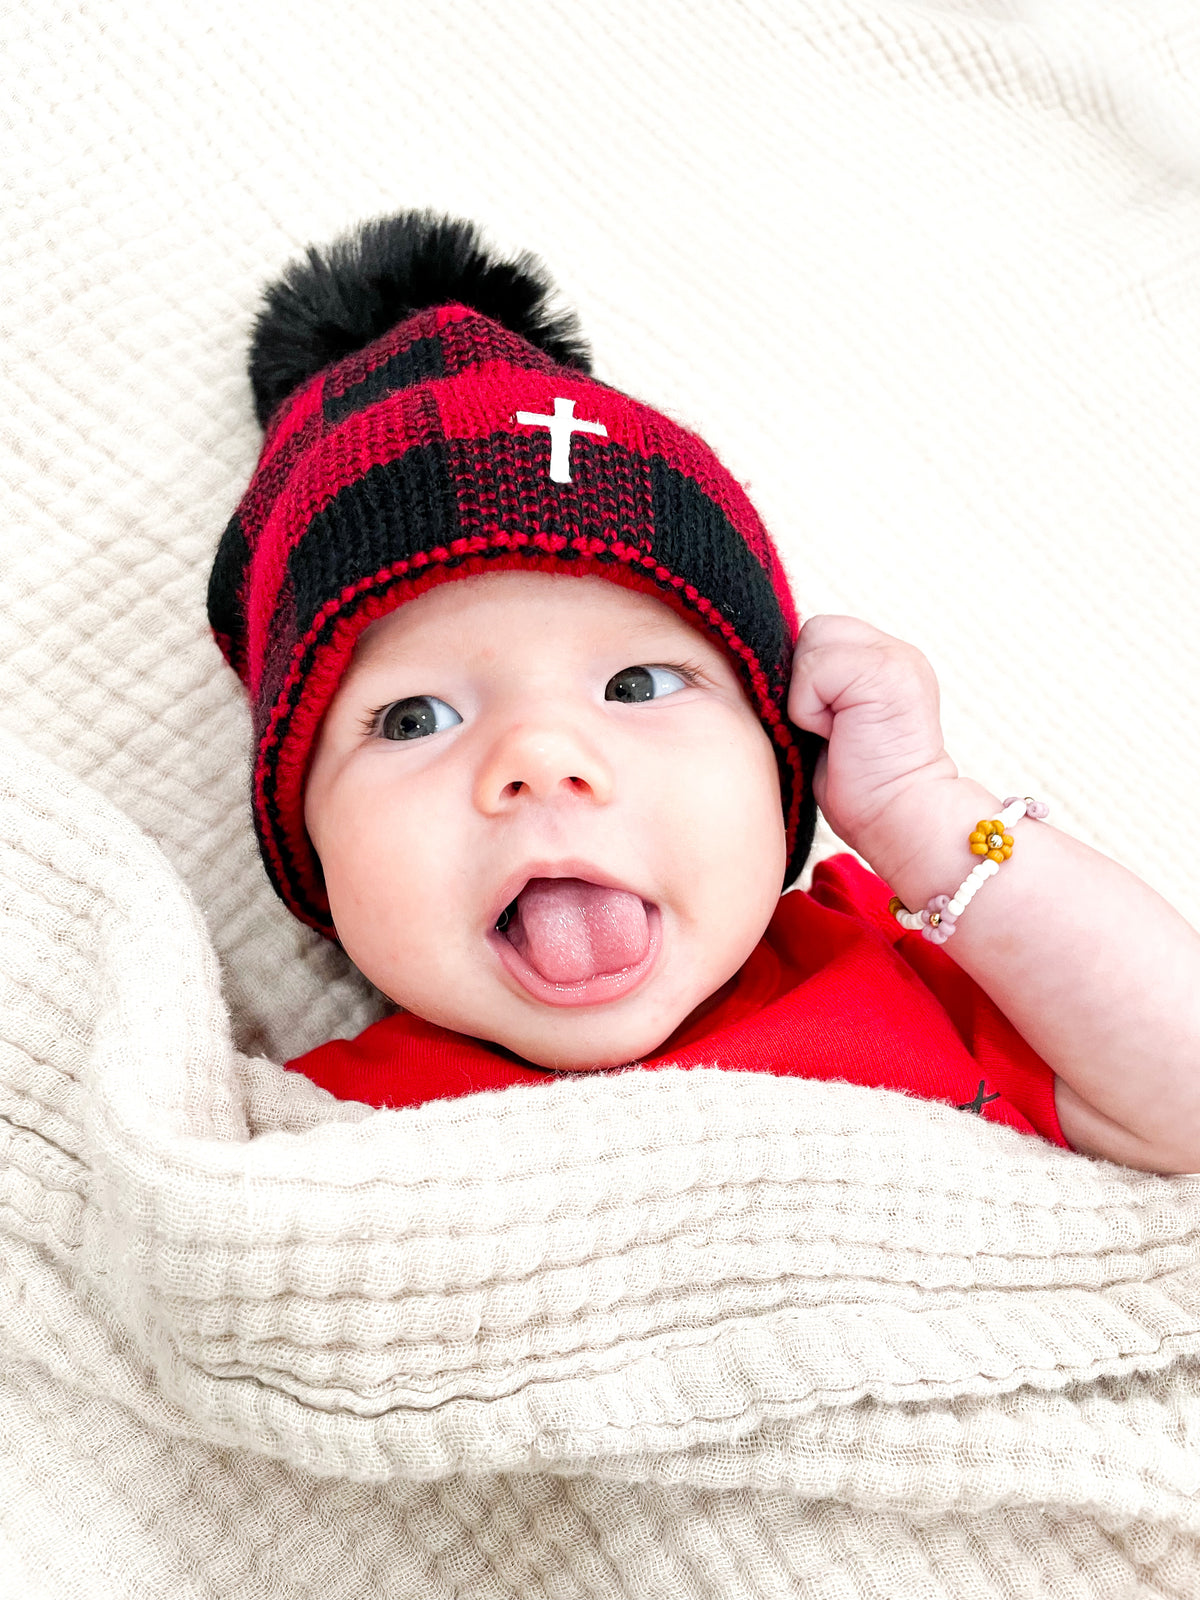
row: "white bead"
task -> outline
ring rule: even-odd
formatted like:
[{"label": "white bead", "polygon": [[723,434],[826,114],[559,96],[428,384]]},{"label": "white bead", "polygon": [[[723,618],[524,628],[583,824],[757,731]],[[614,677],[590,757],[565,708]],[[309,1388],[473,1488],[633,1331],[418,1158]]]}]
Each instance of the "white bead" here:
[{"label": "white bead", "polygon": [[948,910],[956,916],[960,915],[966,910],[966,902],[954,898],[949,901]]}]

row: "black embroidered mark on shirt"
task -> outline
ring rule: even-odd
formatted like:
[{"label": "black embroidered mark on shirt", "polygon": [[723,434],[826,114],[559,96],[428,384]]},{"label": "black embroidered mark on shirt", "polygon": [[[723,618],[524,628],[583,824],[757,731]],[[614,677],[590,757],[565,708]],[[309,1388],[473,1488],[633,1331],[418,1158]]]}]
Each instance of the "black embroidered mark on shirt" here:
[{"label": "black embroidered mark on shirt", "polygon": [[999,1092],[988,1095],[984,1095],[985,1081],[980,1079],[975,1097],[971,1102],[956,1105],[956,1109],[969,1110],[981,1115],[984,1104],[1002,1097]]}]

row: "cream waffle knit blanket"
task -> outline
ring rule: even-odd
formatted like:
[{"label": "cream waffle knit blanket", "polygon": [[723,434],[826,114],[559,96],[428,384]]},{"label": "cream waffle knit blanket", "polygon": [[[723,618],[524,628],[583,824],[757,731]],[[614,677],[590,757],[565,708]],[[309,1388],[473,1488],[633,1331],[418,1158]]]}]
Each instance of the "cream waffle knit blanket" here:
[{"label": "cream waffle knit blanket", "polygon": [[705,1070],[592,1076],[391,1112],[336,1101],[303,1078],[234,1051],[213,952],[189,892],[157,847],[97,792],[4,737],[0,824],[3,975],[0,1459],[11,1595],[123,1600],[617,1597],[682,1600],[686,1597],[1194,1596],[1200,1593],[1200,1179],[1155,1177],[1077,1155],[942,1106],[862,1087]]},{"label": "cream waffle knit blanket", "polygon": [[[944,1107],[858,1087],[703,1071],[585,1078],[392,1113],[339,1103],[274,1064],[380,1014],[363,982],[273,898],[246,814],[249,717],[204,625],[204,588],[216,540],[258,457],[244,353],[262,287],[295,253],[370,215],[425,203],[485,223],[497,248],[540,252],[594,342],[600,376],[698,429],[749,487],[785,557],[801,611],[856,614],[926,650],[940,677],[948,750],[992,790],[1044,796],[1061,826],[1136,871],[1200,926],[1195,824],[1200,492],[1200,19],[1192,0],[337,0],[29,0],[0,9],[0,489],[0,723],[25,742],[0,751],[0,1587],[1,1600],[793,1600],[1200,1597],[1200,1179],[1161,1179],[1071,1154]],[[821,829],[814,859],[844,847]]]}]

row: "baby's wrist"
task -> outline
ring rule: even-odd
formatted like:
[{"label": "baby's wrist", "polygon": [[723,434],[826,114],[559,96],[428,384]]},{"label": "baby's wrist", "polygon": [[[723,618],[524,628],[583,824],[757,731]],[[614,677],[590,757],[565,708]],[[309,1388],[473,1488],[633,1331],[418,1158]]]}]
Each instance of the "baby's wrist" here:
[{"label": "baby's wrist", "polygon": [[935,894],[953,894],[978,860],[968,849],[968,837],[982,819],[997,817],[1003,802],[994,792],[968,777],[938,778],[891,801],[880,828],[869,838],[854,848],[910,911],[920,911]]}]

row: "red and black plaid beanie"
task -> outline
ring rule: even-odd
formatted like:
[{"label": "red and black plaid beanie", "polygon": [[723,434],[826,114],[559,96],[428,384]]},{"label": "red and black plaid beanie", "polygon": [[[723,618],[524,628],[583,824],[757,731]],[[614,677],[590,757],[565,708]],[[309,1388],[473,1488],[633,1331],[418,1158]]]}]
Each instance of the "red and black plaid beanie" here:
[{"label": "red and black plaid beanie", "polygon": [[741,487],[697,435],[590,376],[590,356],[571,315],[546,310],[553,288],[535,257],[498,261],[483,248],[473,225],[424,211],[370,221],[322,253],[312,248],[267,290],[251,342],[250,376],[264,443],[255,473],[219,544],[208,591],[208,618],[222,651],[247,688],[254,722],[253,815],[265,867],[279,896],[301,921],[335,939],[320,864],[303,824],[304,788],[316,734],[361,633],[372,621],[443,581],[503,569],[600,576],[655,597],[724,646],[773,745],[779,769],[791,883],[807,859],[816,825],[810,778],[822,741],[788,723],[785,712],[797,614],[777,552]]}]

